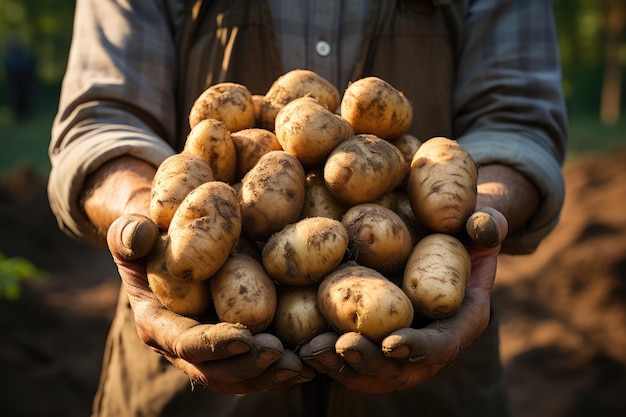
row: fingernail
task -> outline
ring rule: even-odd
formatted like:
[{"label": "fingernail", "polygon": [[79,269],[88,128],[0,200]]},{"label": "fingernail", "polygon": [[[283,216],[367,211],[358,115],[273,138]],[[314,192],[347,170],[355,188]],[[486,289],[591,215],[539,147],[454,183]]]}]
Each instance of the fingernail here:
[{"label": "fingernail", "polygon": [[347,350],[342,353],[343,358],[352,364],[356,365],[360,364],[363,360],[363,356],[360,352],[352,350]]},{"label": "fingernail", "polygon": [[228,353],[231,354],[236,355],[244,353],[249,351],[250,347],[250,346],[241,341],[233,341],[228,344],[227,349]]},{"label": "fingernail", "polygon": [[391,351],[389,356],[396,358],[401,359],[405,358],[409,356],[411,352],[409,347],[405,345],[401,345],[396,347]]},{"label": "fingernail", "polygon": [[326,350],[327,351],[322,351],[316,354],[315,355],[315,359],[323,365],[327,367],[332,367],[338,365],[338,364],[340,360],[338,356],[333,352]]},{"label": "fingernail", "polygon": [[272,350],[260,350],[257,355],[257,363],[259,366],[266,367],[270,365],[276,361],[276,360],[280,359],[281,355],[280,353]]},{"label": "fingernail", "polygon": [[278,370],[274,373],[274,377],[276,381],[281,382],[285,381],[297,375],[297,372],[290,370],[284,369],[280,369],[282,370]]}]

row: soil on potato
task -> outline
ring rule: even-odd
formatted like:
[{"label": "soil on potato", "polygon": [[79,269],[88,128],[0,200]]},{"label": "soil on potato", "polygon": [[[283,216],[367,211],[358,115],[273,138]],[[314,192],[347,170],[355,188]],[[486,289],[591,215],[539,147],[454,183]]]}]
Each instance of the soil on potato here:
[{"label": "soil on potato", "polygon": [[[626,185],[626,150],[608,155],[588,154],[568,163],[565,168],[567,187],[566,202],[559,225],[532,256],[502,256],[494,296],[494,308],[498,311],[501,325],[502,355],[516,417],[581,417],[591,415],[616,416],[626,413],[626,243]],[[99,375],[104,342],[117,298],[119,279],[107,253],[102,250],[81,245],[59,231],[47,203],[45,182],[25,167],[0,178],[0,251],[9,257],[18,256],[28,258],[48,275],[45,282],[25,281],[18,301],[0,300],[0,409],[3,416],[84,417],[89,414]]]}]

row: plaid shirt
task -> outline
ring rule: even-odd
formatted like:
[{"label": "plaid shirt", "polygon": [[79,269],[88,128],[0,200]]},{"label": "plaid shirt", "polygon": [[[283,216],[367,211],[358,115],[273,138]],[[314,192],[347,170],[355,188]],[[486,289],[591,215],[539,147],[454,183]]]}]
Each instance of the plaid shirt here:
[{"label": "plaid shirt", "polygon": [[[93,240],[90,225],[81,212],[78,201],[85,176],[107,161],[126,153],[156,165],[175,151],[163,140],[175,137],[174,100],[176,80],[176,42],[183,19],[185,0],[143,1],[77,0],[74,36],[49,150],[52,166],[49,181],[50,205],[64,231],[85,241]],[[563,181],[560,166],[565,155],[566,117],[560,85],[561,78],[551,1],[547,0],[473,0],[463,20],[463,44],[457,62],[457,82],[453,100],[456,130],[469,133],[459,138],[479,164],[503,163],[516,167],[533,181],[544,198],[536,219],[544,230],[537,231],[537,240],[556,223],[563,200]],[[286,1],[270,0],[286,69],[305,67],[318,72],[334,82],[342,90],[346,86],[360,39],[368,6],[368,1]],[[501,91],[514,92],[513,107],[502,108],[496,98]],[[494,126],[498,127],[496,134],[488,130]]]}]

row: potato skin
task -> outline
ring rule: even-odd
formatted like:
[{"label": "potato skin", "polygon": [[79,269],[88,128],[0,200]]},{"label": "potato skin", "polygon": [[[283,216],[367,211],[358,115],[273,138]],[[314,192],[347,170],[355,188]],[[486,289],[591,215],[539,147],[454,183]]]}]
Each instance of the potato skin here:
[{"label": "potato skin", "polygon": [[305,177],[303,165],[292,155],[284,151],[271,151],[261,157],[255,166],[242,179],[238,197],[241,209],[243,229],[248,236],[258,241],[265,241],[273,234],[282,229],[285,225],[295,222],[298,218],[304,204],[304,189]]},{"label": "potato skin", "polygon": [[163,234],[158,237],[153,250],[148,256],[146,262],[147,277],[150,288],[162,305],[172,312],[189,317],[197,317],[209,312],[212,306],[212,302],[209,285],[207,281],[194,282],[195,281],[181,281],[174,278],[168,272],[165,259],[165,249],[167,245],[168,238],[166,234]]},{"label": "potato skin", "polygon": [[327,107],[329,111],[334,112],[338,108],[340,101],[340,93],[334,85],[313,71],[302,69],[295,69],[284,74],[275,80],[264,96],[261,112],[261,127],[271,130],[275,130],[275,123],[276,117],[280,110],[287,104],[297,98],[305,96],[309,94],[313,96]]},{"label": "potato skin", "polygon": [[401,328],[410,327],[414,314],[413,305],[405,293],[395,284],[373,269],[350,262],[339,267],[325,278],[320,284],[318,291],[318,305],[323,315],[334,329],[340,333],[353,331],[358,332],[374,342],[379,342],[392,332]]},{"label": "potato skin", "polygon": [[214,176],[210,165],[203,159],[195,155],[187,153],[178,153],[166,158],[158,167],[152,182],[149,212],[149,217],[156,223],[160,230],[167,231],[174,213],[188,193],[203,183],[214,180]]},{"label": "potato skin", "polygon": [[246,86],[240,84],[229,82],[224,82],[210,86],[198,96],[191,109],[189,115],[189,125],[192,130],[200,121],[207,119],[216,119],[222,122],[228,131],[232,133],[243,129],[250,128],[255,126],[255,110],[252,95]]},{"label": "potato skin", "polygon": [[460,307],[464,297],[466,284],[471,272],[471,262],[468,252],[462,243],[456,238],[447,234],[436,233],[424,237],[414,248],[407,262],[403,277],[402,288],[411,300],[417,313],[431,319],[440,319],[452,316]]},{"label": "potato skin", "polygon": [[212,181],[201,185],[189,193],[176,212],[172,220],[168,233],[170,238],[165,253],[168,270],[173,277],[185,281],[200,281],[211,277],[224,263],[233,249],[240,235],[242,226],[240,210],[236,194],[233,188],[224,182]]},{"label": "potato skin", "polygon": [[457,142],[451,139],[443,137],[437,137],[428,140],[422,144],[415,154],[411,164],[411,171],[407,186],[407,191],[411,205],[419,222],[432,232],[455,234],[464,229],[467,219],[476,208],[477,194],[477,180],[478,174],[477,165],[467,151]]},{"label": "potato skin", "polygon": [[340,113],[353,127],[356,134],[363,133],[373,134],[385,139],[390,139],[400,136],[411,126],[413,115],[412,105],[403,93],[399,91],[386,81],[380,78],[371,76],[360,79],[349,84],[344,93],[340,106]]},{"label": "potato skin", "polygon": [[309,217],[288,225],[271,236],[264,247],[262,253],[263,265],[268,274],[278,282],[295,286],[310,285],[318,282],[326,275],[336,268],[343,259],[348,245],[348,232],[340,221],[323,217]]},{"label": "potato skin", "polygon": [[236,169],[237,179],[241,180],[249,170],[253,168],[261,157],[268,152],[278,150],[283,150],[276,137],[275,133],[266,129],[258,128],[251,128],[232,133],[231,137],[234,143],[236,151]]},{"label": "potato skin", "polygon": [[339,220],[348,207],[334,198],[326,186],[323,174],[323,166],[314,166],[307,172],[305,182],[305,194],[303,208],[299,218],[314,217],[325,217]]},{"label": "potato skin", "polygon": [[371,134],[359,134],[351,137],[339,144],[328,157],[324,166],[324,180],[331,194],[339,201],[350,206],[362,203],[371,202],[400,184],[403,180],[407,171],[405,159],[398,149],[387,141]]},{"label": "potato skin", "polygon": [[206,161],[212,169],[213,175],[215,180],[231,183],[235,180],[236,167],[237,163],[237,154],[234,142],[231,137],[230,133],[222,122],[215,119],[206,119],[201,121],[192,129],[188,135],[184,146],[183,153],[189,153],[200,157]]},{"label": "potato skin", "polygon": [[360,264],[374,269],[386,276],[396,273],[403,269],[413,247],[411,234],[404,220],[392,210],[373,203],[364,203],[350,207],[344,215],[341,222],[346,228],[349,239],[349,255]]},{"label": "potato skin", "polygon": [[323,163],[332,150],[340,143],[355,133],[350,124],[340,116],[330,111],[320,102],[312,96],[305,96],[294,100],[284,106],[276,116],[275,125],[276,136],[283,149],[296,157],[305,165],[315,165]]},{"label": "potato skin", "polygon": [[277,296],[277,306],[273,321],[273,326],[274,334],[286,344],[291,347],[295,347],[308,342],[314,337],[330,329],[331,328],[319,309],[317,302],[317,286],[313,285],[307,286],[293,286],[283,285],[278,287]]},{"label": "potato skin", "polygon": [[211,292],[216,313],[221,321],[235,324],[239,323],[245,326],[254,334],[258,333],[266,329],[271,323],[275,313],[277,300],[275,284],[267,274],[260,263],[248,255],[240,253],[229,257],[220,270],[209,280]]}]

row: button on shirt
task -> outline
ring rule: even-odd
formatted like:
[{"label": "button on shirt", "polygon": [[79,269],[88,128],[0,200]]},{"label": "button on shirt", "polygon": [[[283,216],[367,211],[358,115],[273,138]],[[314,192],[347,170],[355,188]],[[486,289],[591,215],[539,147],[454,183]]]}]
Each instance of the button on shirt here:
[{"label": "button on shirt", "polygon": [[335,85],[341,90],[345,89],[351,79],[354,69],[354,64],[358,55],[367,14],[371,0],[311,0],[291,1],[269,0],[279,41],[282,60],[286,71],[298,68],[306,68],[314,71]]}]

